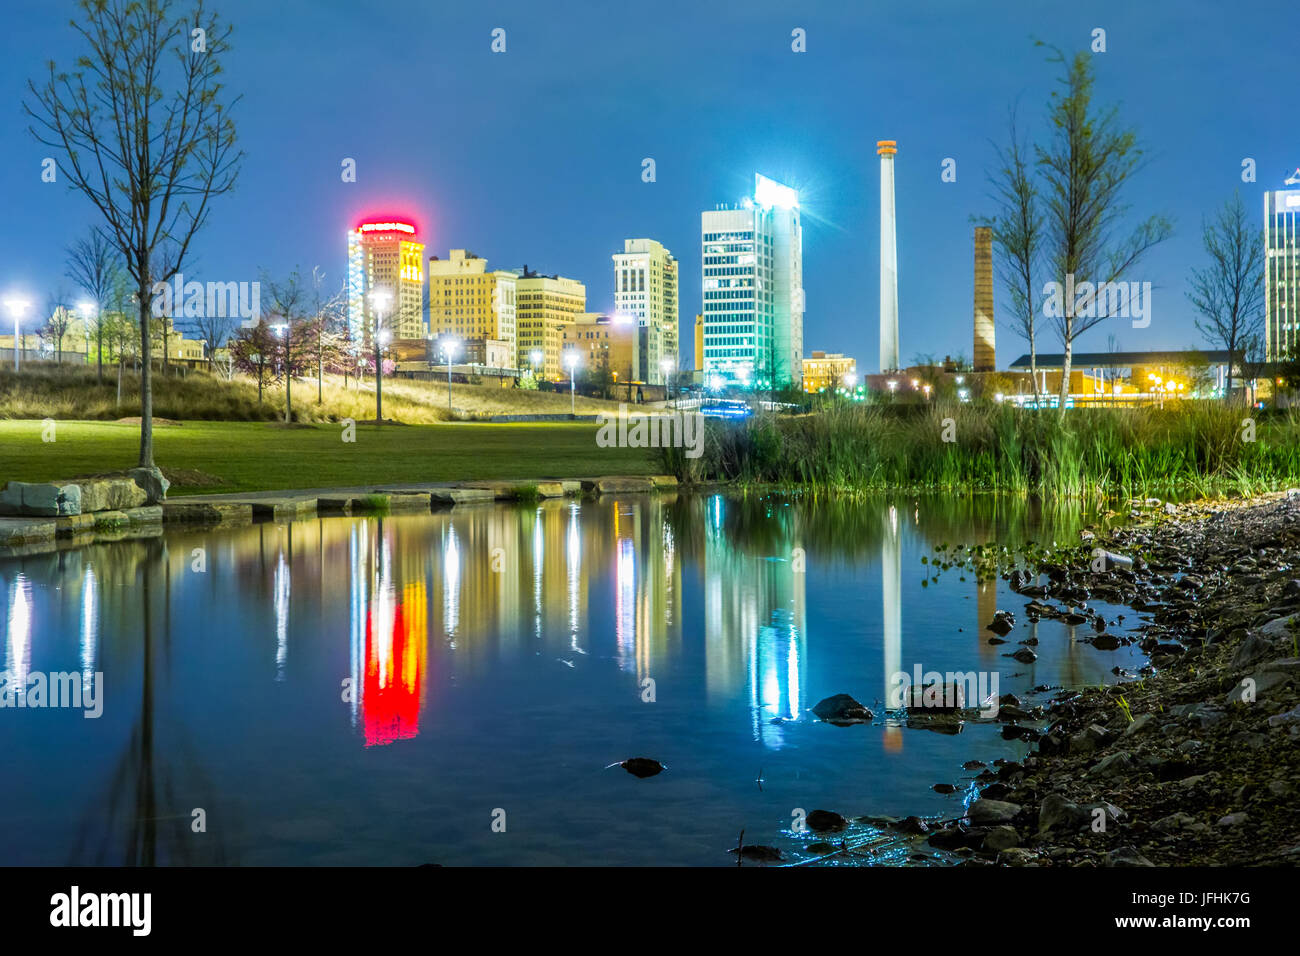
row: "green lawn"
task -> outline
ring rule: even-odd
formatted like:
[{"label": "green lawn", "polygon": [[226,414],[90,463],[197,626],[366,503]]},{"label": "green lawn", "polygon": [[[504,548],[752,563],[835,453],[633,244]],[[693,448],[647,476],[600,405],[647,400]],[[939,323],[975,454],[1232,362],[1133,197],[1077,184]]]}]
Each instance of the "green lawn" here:
[{"label": "green lawn", "polygon": [[[187,422],[173,426],[155,426],[155,462],[168,471],[193,470],[223,479],[222,485],[207,487],[175,485],[172,494],[185,494],[503,478],[581,477],[615,474],[651,474],[665,471],[645,449],[599,448],[595,440],[597,426],[590,423],[542,423],[508,424],[464,423],[400,426],[357,425],[355,443],[343,442],[341,425],[327,424],[289,428],[258,422]],[[138,426],[119,423],[59,421],[53,442],[43,442],[41,421],[0,421],[0,485],[6,480],[41,481],[114,471],[135,466],[138,454]]]}]

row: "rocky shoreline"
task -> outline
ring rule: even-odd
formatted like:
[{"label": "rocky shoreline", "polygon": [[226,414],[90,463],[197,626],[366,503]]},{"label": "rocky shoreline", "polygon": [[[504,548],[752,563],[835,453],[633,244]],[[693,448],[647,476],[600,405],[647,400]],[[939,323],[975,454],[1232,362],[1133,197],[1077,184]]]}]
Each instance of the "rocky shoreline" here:
[{"label": "rocky shoreline", "polygon": [[1060,599],[1087,620],[1089,597],[1125,605],[1150,617],[1129,634],[1106,640],[1137,641],[1150,660],[1137,675],[1123,674],[1117,685],[1060,693],[1031,715],[1004,698],[1014,715],[1039,716],[1032,722],[1013,717],[1006,729],[1022,725],[1035,746],[1023,761],[1000,761],[975,777],[981,791],[962,819],[936,825],[919,818],[875,821],[965,859],[965,865],[1096,866],[1197,865],[1256,866],[1300,864],[1300,818],[1294,808],[1300,789],[1300,493],[1294,491],[1242,501],[1170,505],[1148,501],[1122,529],[1085,531],[1082,547],[1048,555],[1028,572],[1003,572],[1015,591],[1033,599],[1025,606],[1031,616],[1050,606],[1042,600]]}]

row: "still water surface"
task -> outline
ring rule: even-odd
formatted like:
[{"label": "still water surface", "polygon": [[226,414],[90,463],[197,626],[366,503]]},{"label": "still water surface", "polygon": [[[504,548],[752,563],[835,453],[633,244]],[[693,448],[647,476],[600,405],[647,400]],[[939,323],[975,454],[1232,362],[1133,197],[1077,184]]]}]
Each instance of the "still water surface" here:
[{"label": "still water surface", "polygon": [[[0,561],[3,666],[11,675],[71,671],[99,684],[102,717],[70,709],[0,708],[0,864],[730,864],[738,830],[799,860],[811,837],[790,832],[794,809],[956,816],[970,777],[963,760],[1021,757],[1027,745],[1002,740],[996,726],[971,724],[957,737],[887,725],[836,727],[816,721],[806,710],[827,695],[848,692],[879,712],[895,670],[992,671],[1005,694],[1044,684],[1075,686],[1113,680],[1111,667],[1135,663],[1129,651],[1103,652],[1074,640],[1063,622],[1021,623],[1006,645],[990,645],[984,626],[999,606],[1021,613],[1025,598],[955,570],[927,580],[935,544],[1076,541],[1084,514],[1051,514],[1018,500],[894,497],[852,503],[763,498],[627,496],[523,506],[481,506],[426,516],[339,518],[183,533]],[[658,759],[669,769],[644,780],[607,765],[634,755]],[[1023,666],[1004,656],[1034,632],[1038,661]],[[959,785],[945,797],[930,788],[940,782]]]}]

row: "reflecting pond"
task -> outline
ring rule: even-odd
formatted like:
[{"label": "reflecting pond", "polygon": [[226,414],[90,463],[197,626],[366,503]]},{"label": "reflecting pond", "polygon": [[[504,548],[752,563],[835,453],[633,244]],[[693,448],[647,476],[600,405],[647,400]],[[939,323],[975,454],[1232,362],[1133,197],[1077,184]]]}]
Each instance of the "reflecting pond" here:
[{"label": "reflecting pond", "polygon": [[[1115,665],[1136,666],[1135,650],[1095,650],[1059,620],[1022,625],[1000,646],[983,627],[1000,606],[1020,613],[1025,601],[1004,584],[921,562],[940,544],[1075,541],[1086,516],[1074,507],[1050,513],[1020,499],[899,497],[851,501],[713,496],[634,496],[466,507],[432,515],[338,518],[183,532],[0,560],[0,620],[10,706],[1,708],[0,862],[7,864],[729,864],[739,830],[800,860],[811,837],[791,830],[800,808],[858,814],[958,814],[971,774],[961,762],[1022,756],[1028,745],[1002,739],[997,725],[972,723],[956,736],[900,727],[880,714],[895,671],[977,671],[997,674],[1003,694],[1045,684],[1074,686],[1112,680]],[[819,699],[849,692],[882,717],[870,725],[832,727],[807,712]],[[83,707],[34,706],[41,676],[48,706],[60,673],[77,678]],[[642,780],[611,764],[636,755],[657,759],[668,769]],[[1033,631],[1038,659],[1026,666],[1005,655]],[[935,793],[935,783],[957,783],[953,795]]]}]

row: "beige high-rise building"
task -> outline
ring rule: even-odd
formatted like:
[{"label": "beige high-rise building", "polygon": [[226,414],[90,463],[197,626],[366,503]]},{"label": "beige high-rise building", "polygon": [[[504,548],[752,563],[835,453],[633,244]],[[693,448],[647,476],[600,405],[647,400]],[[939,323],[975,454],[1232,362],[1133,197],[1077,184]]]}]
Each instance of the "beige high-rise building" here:
[{"label": "beige high-rise building", "polygon": [[427,270],[429,282],[429,331],[436,339],[447,334],[466,343],[462,358],[471,352],[487,354],[489,343],[505,343],[511,365],[521,367],[516,348],[516,320],[517,275],[511,270],[488,271],[486,259],[463,249],[451,249],[447,260],[430,257]]},{"label": "beige high-rise building", "polygon": [[533,352],[542,353],[541,376],[551,380],[565,379],[569,373],[562,366],[562,327],[586,312],[585,285],[579,281],[555,275],[541,275],[524,267],[516,281],[516,334],[518,362],[521,368],[534,368]]},{"label": "beige high-rise building", "polygon": [[974,320],[973,367],[975,372],[994,371],[996,367],[995,352],[995,333],[993,309],[992,240],[992,228],[978,225],[974,232]]},{"label": "beige high-rise building", "polygon": [[[348,233],[348,321],[353,343],[369,345],[377,316],[397,348],[403,343],[417,344],[422,352],[427,335],[423,306],[424,274],[423,258],[424,244],[415,241],[416,231],[414,225],[398,221],[374,221],[362,223]],[[383,312],[376,312],[375,291],[387,292]]]},{"label": "beige high-rise building", "polygon": [[704,333],[705,329],[703,313],[695,315],[694,332],[694,363],[693,368],[697,371],[702,371],[704,367]]},{"label": "beige high-rise building", "polygon": [[615,278],[615,313],[636,318],[639,329],[639,343],[634,370],[634,379],[654,384],[665,382],[665,363],[673,373],[679,367],[678,348],[678,262],[660,242],[646,238],[624,240],[624,251],[613,255]]}]

